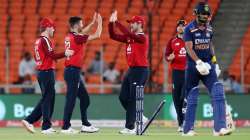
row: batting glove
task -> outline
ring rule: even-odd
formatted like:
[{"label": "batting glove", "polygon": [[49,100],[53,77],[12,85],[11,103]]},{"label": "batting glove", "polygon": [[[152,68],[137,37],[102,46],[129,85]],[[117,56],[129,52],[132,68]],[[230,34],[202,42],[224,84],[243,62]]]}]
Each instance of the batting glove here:
[{"label": "batting glove", "polygon": [[208,65],[207,65],[202,61],[200,59],[196,61],[196,68],[198,72],[202,75],[208,75],[209,73],[209,67],[210,65],[210,70],[211,68],[210,64],[208,67]]}]

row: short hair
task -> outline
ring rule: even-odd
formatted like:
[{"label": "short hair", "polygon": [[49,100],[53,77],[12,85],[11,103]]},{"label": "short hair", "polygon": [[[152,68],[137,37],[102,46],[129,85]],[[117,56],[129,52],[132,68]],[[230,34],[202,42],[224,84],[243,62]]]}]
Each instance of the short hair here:
[{"label": "short hair", "polygon": [[79,23],[82,19],[83,18],[76,16],[72,16],[74,17],[70,17],[68,23],[69,21],[69,24],[71,28],[75,25]]}]

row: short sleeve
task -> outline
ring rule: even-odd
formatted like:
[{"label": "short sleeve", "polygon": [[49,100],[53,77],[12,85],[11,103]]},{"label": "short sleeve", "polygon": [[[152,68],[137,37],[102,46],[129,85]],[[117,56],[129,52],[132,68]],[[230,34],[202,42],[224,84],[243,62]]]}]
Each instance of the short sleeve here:
[{"label": "short sleeve", "polygon": [[184,40],[185,42],[190,41],[192,41],[192,35],[189,28],[187,28],[189,27],[185,28],[184,33]]}]

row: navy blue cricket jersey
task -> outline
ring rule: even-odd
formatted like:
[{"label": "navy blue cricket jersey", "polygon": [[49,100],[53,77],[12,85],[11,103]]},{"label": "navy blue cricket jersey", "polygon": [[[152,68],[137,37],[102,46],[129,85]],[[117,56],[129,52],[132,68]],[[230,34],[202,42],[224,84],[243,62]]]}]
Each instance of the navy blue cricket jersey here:
[{"label": "navy blue cricket jersey", "polygon": [[[209,25],[206,26],[206,29],[202,30],[201,31],[198,27],[198,23],[194,20],[185,27],[184,36],[184,40],[185,42],[192,41],[193,43],[193,49],[196,54],[200,60],[201,59],[204,62],[210,62],[212,57],[211,51],[210,48],[210,43],[212,39],[213,35],[212,27]],[[193,63],[195,63],[189,55],[187,55],[187,58],[188,64]]]}]

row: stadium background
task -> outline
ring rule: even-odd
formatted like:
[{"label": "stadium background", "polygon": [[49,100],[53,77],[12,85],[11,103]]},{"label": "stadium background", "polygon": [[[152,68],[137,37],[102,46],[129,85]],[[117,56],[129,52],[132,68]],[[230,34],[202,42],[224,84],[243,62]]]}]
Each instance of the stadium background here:
[{"label": "stadium background", "polygon": [[[101,58],[107,64],[115,61],[115,68],[121,72],[126,71],[127,67],[125,56],[125,48],[121,44],[111,40],[109,37],[107,27],[109,20],[109,16],[114,9],[118,10],[118,20],[125,24],[125,21],[134,15],[143,15],[147,20],[146,31],[149,35],[150,39],[150,46],[149,55],[151,74],[146,88],[145,115],[150,116],[158,102],[166,97],[167,103],[158,119],[163,121],[156,121],[160,125],[173,126],[175,117],[171,100],[171,70],[168,65],[164,60],[164,52],[166,43],[175,33],[176,21],[183,18],[189,22],[194,18],[193,13],[193,9],[195,5],[199,0],[154,0],[150,1],[144,0],[0,0],[0,76],[0,126],[20,126],[19,120],[26,116],[32,109],[39,97],[39,90],[37,94],[26,94],[22,88],[28,88],[32,89],[37,86],[35,76],[32,76],[32,84],[14,84],[18,79],[18,67],[24,52],[32,52],[34,42],[39,32],[38,28],[39,22],[43,17],[49,17],[55,20],[56,26],[56,31],[54,39],[56,46],[56,51],[64,51],[64,38],[68,30],[67,21],[70,16],[77,15],[82,16],[85,23],[90,22],[95,11],[97,11],[103,16],[103,31],[100,39],[88,43],[85,53],[83,71],[88,67],[95,56],[96,51],[101,51]],[[239,94],[231,92],[227,93],[228,102],[232,108],[233,116],[237,122],[237,126],[250,126],[250,111],[246,108],[249,107],[250,77],[250,0],[207,0],[212,9],[213,15],[211,21],[215,31],[214,38],[214,42],[219,63],[223,71],[228,71],[243,88],[243,92]],[[121,121],[110,122],[110,120],[122,120],[124,115],[117,97],[119,90],[120,84],[114,84],[104,81],[101,74],[89,74],[84,76],[88,90],[91,95],[92,103],[89,110],[90,119],[97,120],[97,124],[114,125],[121,125]],[[58,90],[54,119],[60,120],[64,103],[65,87],[63,77],[64,60],[58,60],[56,67],[56,75]],[[207,95],[202,89],[198,112],[199,126],[211,126],[211,105]],[[75,110],[74,120],[78,120],[80,116],[78,110]],[[58,126],[62,121],[55,121]]]}]

